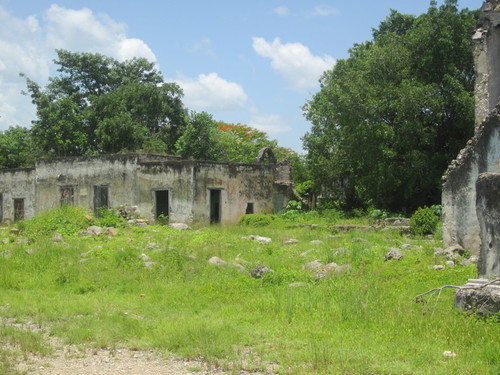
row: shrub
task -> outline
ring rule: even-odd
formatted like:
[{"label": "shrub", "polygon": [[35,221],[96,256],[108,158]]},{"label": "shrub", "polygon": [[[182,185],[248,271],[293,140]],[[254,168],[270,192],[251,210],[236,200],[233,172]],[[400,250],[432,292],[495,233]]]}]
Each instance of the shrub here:
[{"label": "shrub", "polygon": [[425,206],[417,209],[417,210],[412,216],[410,222],[410,229],[412,234],[417,235],[421,235],[432,234],[436,229],[439,219],[431,208]]},{"label": "shrub", "polygon": [[121,225],[125,224],[126,220],[118,213],[114,210],[103,207],[99,207],[98,210],[98,218],[95,224],[104,227],[117,227]]},{"label": "shrub", "polygon": [[82,230],[88,227],[89,223],[88,219],[90,216],[88,211],[81,207],[77,207],[66,205],[64,205],[59,208],[43,212],[30,219],[21,221],[16,224],[18,228],[24,232],[28,236],[49,236],[57,232],[63,235],[76,235]]},{"label": "shrub", "polygon": [[277,219],[275,215],[263,214],[247,214],[240,219],[239,224],[241,225],[256,226],[258,227],[271,225],[270,224]]}]

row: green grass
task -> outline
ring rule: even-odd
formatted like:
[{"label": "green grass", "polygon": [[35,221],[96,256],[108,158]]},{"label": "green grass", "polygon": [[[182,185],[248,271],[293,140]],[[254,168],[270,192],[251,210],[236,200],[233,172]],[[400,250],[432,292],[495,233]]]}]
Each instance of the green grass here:
[{"label": "green grass", "polygon": [[[434,248],[442,245],[439,241],[405,237],[391,232],[357,232],[333,235],[325,228],[291,227],[285,222],[278,220],[269,225],[256,227],[249,225],[201,228],[193,231],[178,231],[162,226],[120,228],[116,237],[79,237],[74,230],[65,237],[64,243],[51,242],[52,233],[45,233],[32,223],[24,223],[32,240],[16,244],[16,236],[0,231],[0,316],[41,325],[68,344],[113,348],[157,349],[188,358],[201,358],[237,372],[241,369],[252,371],[272,367],[281,374],[498,374],[500,370],[500,325],[497,320],[468,316],[454,309],[452,290],[445,291],[438,302],[431,298],[424,305],[413,302],[415,296],[434,287],[448,284],[461,285],[477,274],[474,266],[448,268],[438,272],[431,267],[445,260],[433,258]],[[0,373],[15,374],[12,365],[22,353],[41,351],[37,345],[23,346],[9,325],[0,325],[0,348],[7,345],[18,350],[0,350]],[[303,265],[316,259],[353,266],[350,272],[330,276],[317,283],[312,272],[301,269]],[[249,270],[257,264],[269,266],[276,272],[254,280],[233,266],[217,267],[206,262],[215,255],[230,263],[239,263]],[[404,244],[414,245],[401,261],[383,262],[389,247],[398,247]],[[271,237],[274,242],[265,245],[243,238],[252,234]],[[140,254],[146,254],[156,265],[152,268],[144,267]],[[446,349],[457,353],[457,358],[446,358],[442,354]],[[294,245],[282,245],[290,237],[301,241]],[[322,240],[322,245],[310,244],[310,240]],[[44,339],[33,333],[32,342]],[[5,244],[1,242],[5,237],[12,240]],[[289,286],[299,281],[301,286]]]}]

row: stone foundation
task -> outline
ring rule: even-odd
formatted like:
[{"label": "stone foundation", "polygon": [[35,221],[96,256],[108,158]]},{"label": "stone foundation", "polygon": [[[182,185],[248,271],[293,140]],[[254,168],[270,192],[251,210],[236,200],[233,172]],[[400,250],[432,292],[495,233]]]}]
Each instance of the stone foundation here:
[{"label": "stone foundation", "polygon": [[455,307],[465,311],[472,310],[484,315],[489,315],[494,314],[500,311],[500,280],[494,283],[490,280],[484,279],[470,279],[467,284],[456,291],[455,296]]}]

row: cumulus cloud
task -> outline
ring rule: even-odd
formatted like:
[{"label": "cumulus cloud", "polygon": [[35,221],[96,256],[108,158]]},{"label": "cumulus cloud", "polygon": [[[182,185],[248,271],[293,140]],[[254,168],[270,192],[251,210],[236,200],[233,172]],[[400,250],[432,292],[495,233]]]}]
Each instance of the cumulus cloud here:
[{"label": "cumulus cloud", "polygon": [[311,52],[308,47],[300,43],[287,43],[283,44],[279,38],[275,38],[272,42],[268,42],[264,38],[258,37],[253,37],[253,49],[259,56],[271,59],[271,64],[272,68],[281,74],[294,90],[301,92],[317,87],[319,78],[324,71],[332,68],[336,62],[334,58],[328,55],[320,56],[314,56]]},{"label": "cumulus cloud", "polygon": [[290,11],[289,8],[283,5],[276,7],[273,11],[273,13],[279,16],[288,16],[290,15]]},{"label": "cumulus cloud", "polygon": [[251,126],[256,128],[269,134],[270,135],[285,133],[291,130],[290,126],[288,126],[282,116],[275,114],[263,114],[255,113],[252,117],[250,122]]},{"label": "cumulus cloud", "polygon": [[312,16],[323,17],[332,15],[336,15],[340,13],[338,9],[330,6],[328,5],[319,5],[315,7],[311,13]]},{"label": "cumulus cloud", "polygon": [[65,49],[73,51],[100,53],[122,60],[130,59],[134,57],[144,57],[151,61],[156,62],[156,56],[143,40],[126,37],[126,25],[115,21],[105,15],[94,14],[90,9],[73,10],[53,5],[41,15],[32,15],[23,19],[13,16],[0,6],[0,71],[0,131],[14,125],[29,126],[35,116],[35,110],[29,98],[20,94],[25,88],[25,80],[19,77],[19,73],[23,73],[41,84],[45,84],[53,67],[54,49]]},{"label": "cumulus cloud", "polygon": [[247,95],[242,86],[234,82],[230,82],[222,78],[216,73],[211,73],[207,74],[201,74],[195,79],[181,76],[173,81],[177,83],[184,90],[184,102],[187,107],[199,110],[206,111],[212,110],[229,111],[237,110],[243,108],[248,99]]}]

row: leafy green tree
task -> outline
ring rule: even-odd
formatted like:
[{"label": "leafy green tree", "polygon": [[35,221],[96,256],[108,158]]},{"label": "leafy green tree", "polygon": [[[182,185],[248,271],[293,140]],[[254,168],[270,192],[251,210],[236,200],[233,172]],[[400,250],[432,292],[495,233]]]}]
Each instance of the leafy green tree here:
[{"label": "leafy green tree", "polygon": [[210,114],[205,112],[197,113],[193,111],[190,115],[189,120],[184,132],[179,138],[176,143],[177,155],[186,159],[209,160],[220,160],[220,150],[217,146],[217,125]]},{"label": "leafy green tree", "polygon": [[58,76],[50,78],[49,84],[43,89],[35,82],[27,78],[27,89],[37,109],[37,119],[33,125],[33,135],[46,155],[76,155],[126,151],[149,150],[168,152],[174,152],[176,143],[186,124],[186,111],[182,103],[182,91],[175,83],[165,83],[161,74],[152,63],[143,58],[136,58],[123,62],[99,54],[83,53],[75,53],[63,50],[57,50]]},{"label": "leafy green tree", "polygon": [[438,8],[433,2],[428,12],[417,17],[403,15],[394,10],[375,32],[373,40],[354,46],[350,51],[350,57],[339,61],[333,69],[324,73],[321,79],[321,90],[304,106],[306,117],[312,124],[311,131],[304,136],[304,148],[308,151],[307,162],[312,173],[316,191],[338,185],[344,190],[343,200],[349,205],[369,204],[392,210],[411,209],[440,200],[441,175],[473,132],[473,93],[474,73],[472,55],[471,33],[476,23],[477,13],[458,9],[456,0],[447,0]]},{"label": "leafy green tree", "polygon": [[0,130],[0,169],[7,168],[17,168],[34,167],[36,152],[36,147],[29,130],[19,126],[12,127],[2,132]]}]

